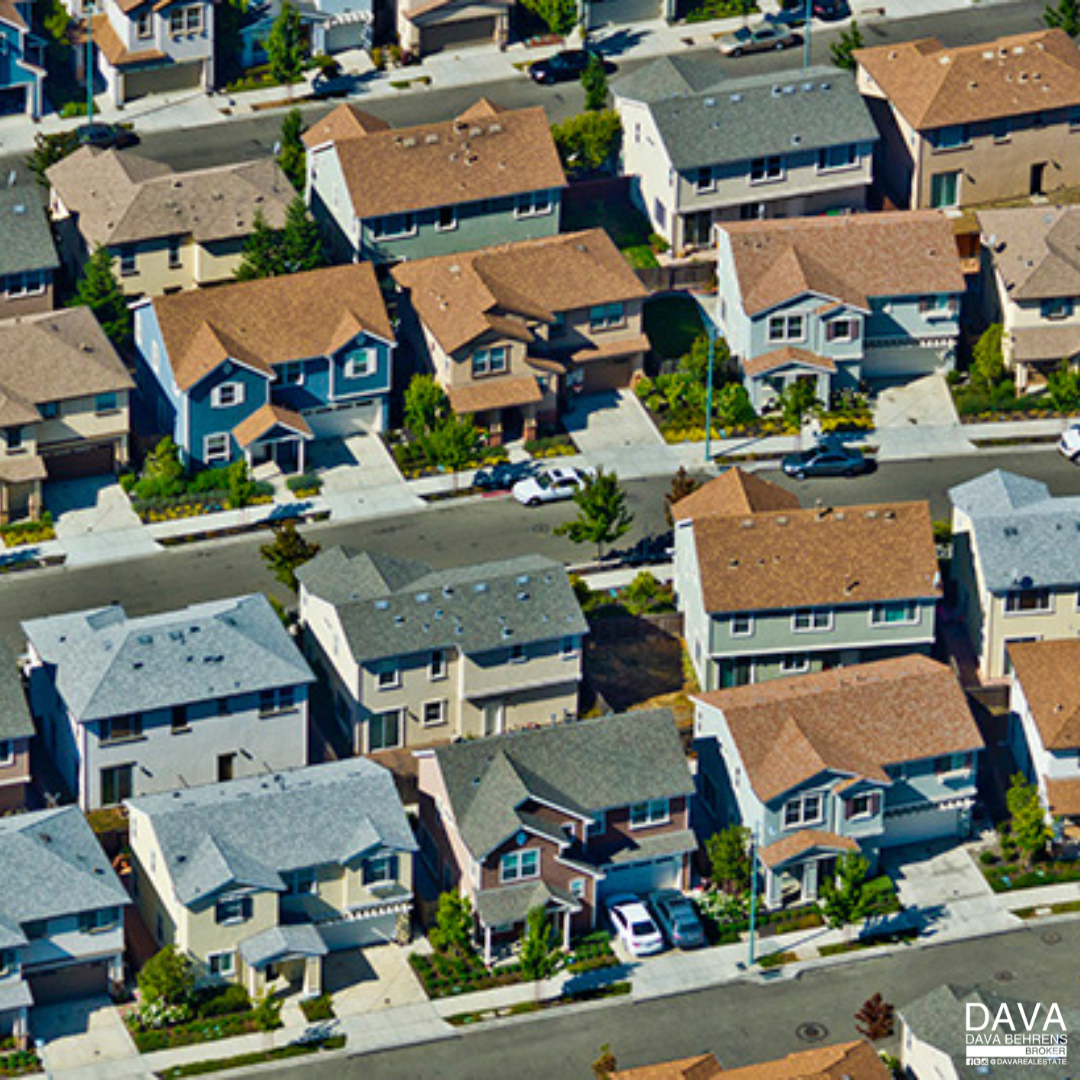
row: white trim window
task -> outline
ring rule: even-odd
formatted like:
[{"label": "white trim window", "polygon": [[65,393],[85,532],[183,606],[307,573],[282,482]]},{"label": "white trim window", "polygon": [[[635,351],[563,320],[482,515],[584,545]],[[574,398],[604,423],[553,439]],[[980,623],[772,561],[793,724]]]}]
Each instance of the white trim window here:
[{"label": "white trim window", "polygon": [[245,399],[245,388],[243,383],[234,381],[220,384],[213,389],[211,395],[211,404],[213,408],[230,408],[242,404]]},{"label": "white trim window", "polygon": [[792,630],[797,633],[809,633],[829,631],[833,628],[833,613],[831,609],[825,608],[808,608],[794,610],[792,617]]},{"label": "white trim window", "polygon": [[822,794],[817,792],[811,792],[788,800],[784,807],[784,829],[800,828],[819,823],[823,820],[824,802]]},{"label": "white trim window", "polygon": [[15,741],[11,739],[2,739],[0,742],[0,766],[9,766],[13,764],[15,760]]},{"label": "white trim window", "polygon": [[386,666],[379,669],[376,673],[376,681],[377,689],[382,690],[395,689],[401,687],[401,676],[400,667],[395,664],[392,666]]},{"label": "white trim window", "polygon": [[832,343],[851,342],[858,339],[858,324],[856,320],[851,318],[837,318],[825,322],[825,341]]},{"label": "white trim window", "polygon": [[297,707],[295,687],[289,686],[260,691],[258,713],[261,718],[273,716],[295,711]]},{"label": "white trim window", "polygon": [[553,203],[550,191],[540,191],[522,194],[517,196],[515,202],[514,216],[518,219],[523,219],[549,215],[553,209]]},{"label": "white trim window", "polygon": [[395,882],[399,879],[397,854],[387,853],[365,859],[362,868],[362,878],[364,886],[369,886]]},{"label": "white trim window", "polygon": [[471,359],[472,378],[478,378],[506,373],[508,369],[508,348],[504,346],[494,346],[475,350],[472,354]]},{"label": "white trim window", "polygon": [[706,194],[716,191],[716,178],[712,167],[704,167],[697,169],[694,182],[695,186],[695,190],[697,194]]},{"label": "white trim window", "polygon": [[872,605],[870,624],[874,626],[897,625],[917,625],[920,621],[919,605],[913,601],[897,601]]},{"label": "white trim window", "polygon": [[789,675],[807,673],[810,669],[810,659],[808,654],[804,653],[793,653],[782,655],[779,662],[779,669],[782,674]]},{"label": "white trim window", "polygon": [[668,823],[670,819],[670,805],[668,799],[663,798],[629,805],[629,823],[631,829],[645,828]]},{"label": "white trim window", "polygon": [[401,709],[394,709],[372,715],[368,722],[368,752],[400,748],[402,744],[402,733],[403,729]]},{"label": "white trim window", "polygon": [[121,276],[131,276],[137,273],[137,250],[134,244],[124,244],[119,249],[119,258],[120,272]]},{"label": "white trim window", "polygon": [[398,214],[387,215],[372,219],[370,225],[372,240],[388,240],[406,238],[415,236],[417,232],[416,218],[414,213],[409,212]]},{"label": "white trim window", "polygon": [[253,911],[253,901],[251,896],[226,896],[219,899],[215,906],[215,922],[220,925],[234,925],[244,923],[252,917]]},{"label": "white trim window", "polygon": [[7,298],[11,299],[44,293],[46,286],[46,273],[37,271],[29,271],[16,273],[0,278],[0,285]]},{"label": "white trim window", "polygon": [[508,853],[502,856],[500,863],[500,883],[510,883],[539,877],[540,872],[540,849],[530,848]]},{"label": "white trim window", "polygon": [[203,460],[207,465],[219,462],[228,462],[231,457],[231,437],[229,433],[215,433],[204,437],[203,444]]},{"label": "white trim window", "polygon": [[285,386],[302,386],[305,378],[304,361],[291,361],[276,366],[278,384]]},{"label": "white trim window", "polygon": [[424,727],[429,727],[438,726],[446,723],[447,702],[444,698],[432,701],[428,701],[423,704],[422,710],[422,722]]},{"label": "white trim window", "polygon": [[939,151],[957,149],[970,145],[970,127],[966,124],[956,124],[939,128],[930,132],[929,140],[934,150]]},{"label": "white trim window", "polygon": [[569,885],[570,894],[577,900],[581,900],[586,896],[587,879],[583,878],[575,878],[570,880]]},{"label": "white trim window", "polygon": [[845,816],[846,820],[853,820],[868,819],[876,814],[878,801],[874,793],[862,792],[851,797],[847,803]]},{"label": "white trim window", "polygon": [[429,677],[430,681],[439,681],[448,677],[448,668],[446,652],[440,649],[432,651],[429,660]]},{"label": "white trim window", "polygon": [[755,623],[753,614],[745,612],[736,612],[729,615],[730,633],[731,637],[748,637],[753,636]]},{"label": "white trim window", "polygon": [[441,232],[455,231],[458,227],[457,207],[449,206],[440,207],[436,212],[436,231]]},{"label": "white trim window", "polygon": [[783,157],[775,155],[752,159],[749,178],[751,184],[775,182],[782,180],[786,176]]},{"label": "white trim window", "polygon": [[806,323],[805,316],[801,314],[781,315],[771,316],[768,321],[767,333],[769,342],[783,342],[802,341],[805,336],[805,329]]},{"label": "white trim window", "polygon": [[376,348],[366,348],[356,351],[346,359],[343,370],[344,377],[351,379],[362,378],[374,374],[377,368],[378,354]]},{"label": "white trim window", "polygon": [[222,952],[210,953],[206,956],[208,974],[212,977],[219,978],[227,978],[235,972],[235,950],[227,950]]},{"label": "white trim window", "polygon": [[1048,613],[1053,610],[1053,598],[1049,589],[1043,588],[1024,589],[1012,590],[1006,593],[1004,605],[1006,614],[1039,614]]},{"label": "white trim window", "polygon": [[850,143],[823,148],[819,151],[817,169],[818,173],[838,171],[854,168],[858,165],[858,145]]},{"label": "white trim window", "polygon": [[626,318],[624,305],[620,302],[612,302],[591,307],[589,312],[590,330],[595,332],[617,328],[625,325]]},{"label": "white trim window", "polygon": [[136,15],[135,20],[135,26],[136,38],[141,41],[149,40],[153,38],[153,18],[154,16],[152,11],[145,11]]},{"label": "white trim window", "polygon": [[1047,320],[1061,320],[1074,317],[1075,302],[1072,297],[1055,297],[1043,299],[1040,303],[1040,317]]}]

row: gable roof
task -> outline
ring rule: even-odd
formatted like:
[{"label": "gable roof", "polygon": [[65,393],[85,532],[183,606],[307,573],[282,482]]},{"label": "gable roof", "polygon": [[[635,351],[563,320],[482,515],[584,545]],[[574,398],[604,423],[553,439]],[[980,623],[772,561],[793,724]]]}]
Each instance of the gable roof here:
[{"label": "gable roof", "polygon": [[834,373],[837,365],[831,358],[818,354],[806,349],[788,345],[777,348],[753,357],[741,359],[743,371],[750,376],[759,375],[789,367],[802,367]]},{"label": "gable roof", "polygon": [[487,332],[533,337],[524,323],[528,320],[551,323],[557,313],[607,303],[646,298],[648,291],[603,229],[590,230],[398,264],[393,271],[394,277],[410,294],[410,302],[423,322],[446,351],[453,352]]},{"label": "gable roof", "polygon": [[485,109],[467,112],[450,121],[397,129],[354,129],[352,134],[333,141],[355,216],[360,219],[512,196],[522,193],[564,187],[566,180],[542,106],[502,112],[488,102]]},{"label": "gable roof", "polygon": [[744,516],[711,515],[694,520],[693,527],[705,611],[717,613],[874,603],[894,600],[934,598],[940,594],[939,573],[928,504],[915,502],[832,508],[767,511]]},{"label": "gable roof", "polygon": [[461,837],[475,858],[482,858],[525,825],[518,808],[532,798],[584,816],[637,802],[691,795],[694,787],[673,716],[668,708],[616,714],[438,747],[434,753]]},{"label": "gable roof", "polygon": [[984,43],[947,48],[934,37],[858,50],[854,55],[859,67],[869,74],[887,98],[913,127],[920,130],[1022,115],[1080,105],[1080,51],[1063,30],[1051,29],[1003,37]]},{"label": "gable roof", "polygon": [[448,647],[470,654],[588,633],[588,626],[562,564],[534,554],[444,570],[375,553],[339,547],[322,553],[297,571],[304,588],[335,606],[352,655],[362,663]]},{"label": "gable roof", "polygon": [[733,466],[680,500],[672,508],[673,518],[677,521],[692,519],[714,514],[729,516],[751,514],[757,512],[799,509],[799,497],[785,489],[737,466]]},{"label": "gable roof", "polygon": [[1073,750],[1080,747],[1080,640],[1075,639],[1007,643],[1007,648],[1015,679],[1021,686],[1044,746],[1050,750]]},{"label": "gable roof", "polygon": [[260,209],[271,228],[281,228],[295,191],[273,158],[178,173],[159,163],[131,153],[83,147],[48,169],[45,175],[67,209],[78,216],[78,230],[91,247],[188,234],[200,243],[245,237],[252,231],[256,214]]},{"label": "gable roof", "polygon": [[1080,296],[1080,207],[1068,206],[1041,207],[980,211],[977,216],[984,244],[1010,298],[1018,301]]},{"label": "gable roof", "polygon": [[814,292],[866,311],[871,297],[898,296],[963,292],[965,286],[952,225],[939,211],[907,211],[859,215],[827,216],[719,224],[729,239],[744,309],[752,316],[804,293]]},{"label": "gable roof", "polygon": [[35,731],[16,658],[5,642],[0,641],[0,739],[24,739],[34,735]]},{"label": "gable roof", "polygon": [[971,517],[991,516],[999,511],[1014,512],[1052,499],[1048,485],[1043,482],[999,469],[995,469],[949,489],[948,494],[952,504]]},{"label": "gable roof", "polygon": [[26,183],[21,187],[17,184],[0,186],[0,235],[4,236],[0,248],[0,276],[30,271],[55,270],[59,263],[50,225],[42,200],[40,189]]},{"label": "gable roof", "polygon": [[275,365],[306,358],[330,356],[363,332],[393,343],[394,335],[373,267],[368,263],[358,263],[180,292],[155,298],[152,302],[176,381],[181,390],[189,389],[229,357],[268,374]]},{"label": "gable roof", "polygon": [[416,846],[390,772],[366,758],[357,758],[133,799],[125,805],[147,816],[161,847],[163,858],[181,902],[188,906],[229,887],[245,886],[276,891],[285,889],[281,875],[293,870],[329,864],[342,865],[378,849],[414,851]]},{"label": "gable roof", "polygon": [[315,681],[302,655],[262,593],[192,605],[180,610],[130,619],[119,605],[23,621],[22,627],[31,645],[46,664],[56,666],[56,690],[78,723]]},{"label": "gable roof", "polygon": [[865,1040],[861,1040],[795,1052],[777,1060],[726,1070],[722,1075],[724,1080],[888,1080],[891,1074],[871,1044]]},{"label": "gable roof", "polygon": [[760,849],[759,856],[764,865],[771,869],[775,869],[794,859],[798,858],[815,849],[838,852],[849,851],[859,851],[859,844],[855,839],[824,830],[802,829],[784,835],[778,840]]},{"label": "gable roof", "polygon": [[711,1052],[701,1055],[662,1063],[623,1070],[618,1070],[610,1075],[610,1080],[713,1080],[722,1074],[726,1076],[715,1056]]},{"label": "gable roof", "polygon": [[961,688],[949,667],[918,654],[696,695],[692,699],[721,711],[741,756],[753,791],[766,804],[826,770],[887,782],[884,766],[982,748],[983,744]]},{"label": "gable roof", "polygon": [[673,96],[692,94],[731,83],[719,63],[714,59],[676,54],[659,57],[614,80],[611,88],[616,99],[645,103],[662,100]]},{"label": "gable roof", "polygon": [[819,66],[795,72],[775,73],[725,80],[722,85],[694,93],[680,93],[647,103],[673,168],[680,171],[713,165],[743,162],[762,156],[812,152],[828,146],[878,142],[879,134],[852,76],[830,67]]},{"label": "gable roof", "polygon": [[330,142],[335,142],[368,134],[372,132],[389,130],[390,126],[387,122],[364,111],[349,103],[342,103],[321,119],[312,124],[302,135],[302,140],[308,149]]}]

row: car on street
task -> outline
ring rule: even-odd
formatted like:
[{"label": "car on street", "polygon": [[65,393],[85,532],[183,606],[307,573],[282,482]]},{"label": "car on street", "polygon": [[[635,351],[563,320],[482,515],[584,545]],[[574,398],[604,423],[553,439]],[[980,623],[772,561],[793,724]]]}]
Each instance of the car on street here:
[{"label": "car on street", "polygon": [[872,470],[873,464],[860,450],[832,441],[824,441],[810,449],[785,456],[781,463],[782,471],[788,476],[800,480],[810,477],[843,476],[852,477]]},{"label": "car on street", "polygon": [[514,499],[523,505],[534,506],[544,503],[571,499],[577,491],[585,486],[586,479],[595,475],[595,471],[588,468],[580,470],[572,467],[551,467],[515,483],[511,490]]},{"label": "car on street", "polygon": [[812,11],[814,17],[827,22],[837,21],[847,18],[851,15],[851,9],[848,0],[813,0]]},{"label": "car on street", "polygon": [[474,474],[473,486],[481,490],[488,491],[510,490],[519,481],[532,476],[534,472],[533,462],[503,462],[494,465],[483,467]]},{"label": "car on street", "polygon": [[1058,450],[1073,463],[1080,463],[1080,425],[1074,424],[1067,428],[1062,434],[1058,443]]},{"label": "car on street", "polygon": [[605,60],[595,50],[582,49],[571,49],[561,51],[550,57],[532,63],[528,69],[528,74],[534,82],[544,85],[554,85],[561,82],[578,80],[594,56],[603,61],[605,74],[613,74],[617,69],[615,64]]},{"label": "car on street", "polygon": [[801,42],[802,38],[783,25],[777,25],[765,20],[752,26],[743,27],[730,34],[720,37],[717,46],[721,54],[734,57],[756,52],[787,49]]},{"label": "car on street", "polygon": [[75,136],[79,146],[87,146],[103,149],[122,149],[135,145],[139,142],[139,138],[130,128],[110,123],[94,122],[78,126],[75,130]]},{"label": "car on street", "polygon": [[644,956],[664,951],[664,939],[658,927],[643,902],[635,896],[621,895],[608,899],[607,904],[607,914],[614,932],[633,956]]},{"label": "car on street", "polygon": [[676,889],[662,889],[652,894],[648,902],[670,945],[682,949],[701,948],[705,943],[705,935],[701,921],[692,902]]}]

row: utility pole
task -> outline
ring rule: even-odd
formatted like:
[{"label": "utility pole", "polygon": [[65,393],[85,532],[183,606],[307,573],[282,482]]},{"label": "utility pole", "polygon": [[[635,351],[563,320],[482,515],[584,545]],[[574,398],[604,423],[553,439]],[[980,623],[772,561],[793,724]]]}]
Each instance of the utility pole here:
[{"label": "utility pole", "polygon": [[708,320],[708,361],[705,430],[705,463],[709,463],[711,459],[711,430],[713,402],[715,350],[716,350],[716,323],[711,316]]},{"label": "utility pole", "polygon": [[748,968],[752,968],[755,963],[755,939],[757,895],[758,832],[756,828],[751,835],[751,898],[749,922],[749,939]]},{"label": "utility pole", "polygon": [[94,69],[93,56],[92,21],[95,5],[87,2],[84,7],[86,26],[86,48],[85,71],[87,94],[87,111],[88,123],[92,123],[94,106],[93,95],[93,73]]},{"label": "utility pole", "polygon": [[804,69],[810,67],[810,38],[812,14],[812,0],[805,0],[804,46],[803,57],[803,65]]}]

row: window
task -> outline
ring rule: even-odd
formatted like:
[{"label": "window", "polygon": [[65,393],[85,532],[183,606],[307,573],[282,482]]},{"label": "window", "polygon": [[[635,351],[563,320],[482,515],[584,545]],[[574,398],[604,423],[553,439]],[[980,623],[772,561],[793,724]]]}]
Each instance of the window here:
[{"label": "window", "polygon": [[5,441],[8,452],[18,452],[23,450],[23,441],[24,431],[22,427],[15,426],[5,429]]},{"label": "window", "polygon": [[235,776],[235,768],[237,755],[234,751],[229,753],[219,754],[217,758],[217,782],[222,783],[233,780]]},{"label": "window", "polygon": [[779,667],[782,674],[796,674],[808,672],[810,668],[810,660],[808,655],[804,653],[796,653],[792,654],[786,654],[781,657]]},{"label": "window", "polygon": [[390,854],[367,859],[363,862],[363,885],[369,885],[396,882],[398,878],[398,860],[396,855]]},{"label": "window", "polygon": [[292,711],[296,708],[295,687],[284,687],[261,691],[259,699],[259,717],[266,717]]},{"label": "window", "polygon": [[993,121],[991,127],[994,142],[999,143],[1008,142],[1011,136],[1012,126],[1010,118],[1000,118]]},{"label": "window", "polygon": [[169,22],[171,36],[175,37],[185,34],[199,33],[203,27],[203,15],[201,6],[194,5],[175,9],[170,13]]},{"label": "window", "polygon": [[236,924],[246,922],[252,917],[253,909],[253,899],[249,896],[241,897],[226,897],[219,900],[215,907],[215,921],[219,924]]},{"label": "window", "polygon": [[184,705],[172,706],[171,715],[171,730],[173,734],[190,730],[188,719],[188,708]]},{"label": "window", "polygon": [[590,329],[594,331],[610,329],[621,326],[625,323],[624,305],[617,302],[590,307]]},{"label": "window", "polygon": [[871,612],[871,625],[907,624],[918,624],[920,620],[919,606],[914,602],[904,602],[900,601],[874,605]]},{"label": "window", "polygon": [[146,40],[152,38],[153,34],[153,12],[143,12],[138,15],[135,20],[136,32],[136,37],[140,40]]},{"label": "window", "polygon": [[745,637],[752,636],[754,631],[754,620],[752,615],[748,613],[743,612],[741,613],[733,613],[730,617],[730,632],[732,637]]},{"label": "window", "polygon": [[803,315],[771,316],[768,323],[768,341],[801,341],[804,336],[804,330],[805,320]]},{"label": "window", "polygon": [[218,462],[229,461],[231,457],[231,436],[227,433],[218,433],[204,437],[203,452],[203,461],[209,465]]},{"label": "window", "polygon": [[780,156],[770,156],[751,160],[750,183],[761,183],[782,180],[785,174],[783,160]]},{"label": "window", "polygon": [[447,664],[445,652],[442,650],[436,650],[431,653],[429,665],[429,677],[432,682],[447,678]]},{"label": "window", "polygon": [[115,805],[131,797],[133,793],[133,776],[134,766],[129,764],[101,768],[100,775],[101,799],[102,805]]},{"label": "window", "polygon": [[587,839],[593,837],[602,836],[606,831],[606,814],[602,811],[593,815],[586,825],[585,835]]},{"label": "window", "polygon": [[846,817],[850,819],[864,818],[872,816],[876,811],[875,803],[876,801],[870,793],[860,793],[851,798],[848,803]]},{"label": "window", "polygon": [[129,276],[137,273],[137,254],[135,246],[130,244],[120,246],[119,253],[120,271],[122,276]]},{"label": "window", "polygon": [[932,208],[949,208],[957,205],[960,173],[957,171],[951,172],[932,174],[931,181],[930,203]]},{"label": "window", "polygon": [[511,647],[510,654],[510,663],[523,663],[527,659],[524,646],[519,644],[516,644]]},{"label": "window", "polygon": [[207,954],[207,971],[210,976],[220,978],[232,975],[235,967],[235,955],[233,950]]},{"label": "window", "polygon": [[456,212],[456,208],[452,206],[440,208],[437,213],[436,227],[437,231],[451,231],[457,228],[458,223]]},{"label": "window", "polygon": [[46,286],[46,274],[38,272],[30,271],[29,272],[17,273],[0,278],[5,295],[9,298],[17,298],[44,293]]},{"label": "window", "polygon": [[967,146],[970,142],[970,133],[968,125],[961,124],[940,128],[930,133],[930,141],[935,150],[948,150]]},{"label": "window", "polygon": [[1052,610],[1051,592],[1047,589],[1024,589],[1007,592],[1005,600],[1005,613],[1045,613]]},{"label": "window", "polygon": [[356,351],[347,358],[344,367],[344,376],[351,379],[366,377],[374,373],[377,367],[377,352],[373,347]]},{"label": "window", "polygon": [[39,405],[39,411],[43,419],[51,419],[56,418],[59,414],[59,402],[48,402]]},{"label": "window", "polygon": [[822,796],[818,793],[809,793],[790,800],[785,804],[784,813],[784,828],[798,827],[819,822],[822,817],[823,803]]},{"label": "window", "polygon": [[0,766],[9,766],[15,761],[15,740],[5,739],[0,741]]},{"label": "window", "polygon": [[369,751],[398,748],[401,744],[401,710],[392,710],[371,716],[369,723]]},{"label": "window", "polygon": [[425,727],[440,725],[446,723],[446,701],[442,699],[440,700],[425,702],[423,706],[423,712],[422,721]]},{"label": "window", "polygon": [[832,319],[825,324],[825,339],[829,342],[847,342],[856,340],[858,336],[858,324],[854,319]]},{"label": "window", "polygon": [[95,413],[98,415],[108,414],[116,411],[118,406],[118,399],[116,393],[103,393],[95,396]]},{"label": "window", "polygon": [[820,172],[848,169],[856,166],[858,162],[858,148],[856,144],[847,144],[843,145],[825,148],[819,151],[818,170]]},{"label": "window", "polygon": [[922,318],[930,320],[949,317],[955,315],[958,310],[958,303],[954,298],[944,294],[921,296],[919,302],[919,311]]},{"label": "window", "polygon": [[569,884],[569,889],[571,894],[574,898],[579,900],[585,897],[586,889],[586,878],[573,878]]},{"label": "window", "polygon": [[508,365],[508,349],[504,346],[479,349],[472,353],[472,374],[474,378],[503,373],[507,371]]},{"label": "window", "polygon": [[91,911],[80,912],[78,918],[79,930],[83,933],[96,933],[115,928],[118,924],[120,916],[118,908],[104,908]]},{"label": "window", "polygon": [[245,396],[245,389],[243,383],[233,382],[221,384],[214,388],[211,395],[211,403],[214,408],[226,408],[235,406],[243,403]]},{"label": "window", "polygon": [[515,206],[514,214],[516,218],[527,218],[546,215],[551,213],[553,208],[550,192],[546,191],[529,193],[517,196]]},{"label": "window", "polygon": [[376,676],[377,688],[381,690],[398,688],[401,684],[400,669],[396,666],[385,667],[379,670]]},{"label": "window", "polygon": [[507,883],[538,877],[540,869],[540,853],[538,849],[526,849],[510,853],[503,856],[500,862],[500,882]]},{"label": "window", "polygon": [[629,819],[631,828],[642,828],[667,823],[670,819],[669,801],[663,798],[642,803],[634,804],[629,807]]},{"label": "window", "polygon": [[712,168],[701,168],[697,170],[695,178],[695,186],[697,193],[702,194],[715,191],[716,183]]},{"label": "window", "polygon": [[405,213],[385,216],[373,219],[371,223],[371,233],[374,240],[381,240],[410,237],[416,234],[415,214],[411,213]]},{"label": "window", "polygon": [[181,267],[181,238],[177,236],[168,237],[167,245],[168,255],[168,267],[171,269],[177,269]]},{"label": "window", "polygon": [[560,654],[563,659],[567,659],[574,658],[577,654],[577,639],[572,636],[563,637],[561,644]]},{"label": "window", "polygon": [[818,632],[830,630],[833,624],[833,617],[831,609],[801,609],[794,611],[792,619],[792,627],[795,632]]},{"label": "window", "polygon": [[1043,319],[1053,320],[1064,319],[1072,317],[1074,313],[1074,300],[1070,297],[1043,299],[1040,304],[1040,313]]},{"label": "window", "polygon": [[103,720],[101,726],[100,741],[104,744],[122,741],[140,737],[142,733],[142,718],[140,713],[135,713]]},{"label": "window", "polygon": [[277,366],[276,370],[279,383],[286,386],[299,386],[304,384],[304,365],[302,361],[292,361]]},{"label": "window", "polygon": [[296,896],[310,895],[316,893],[317,874],[314,868],[309,867],[291,871],[282,875],[285,882],[287,895]]}]

